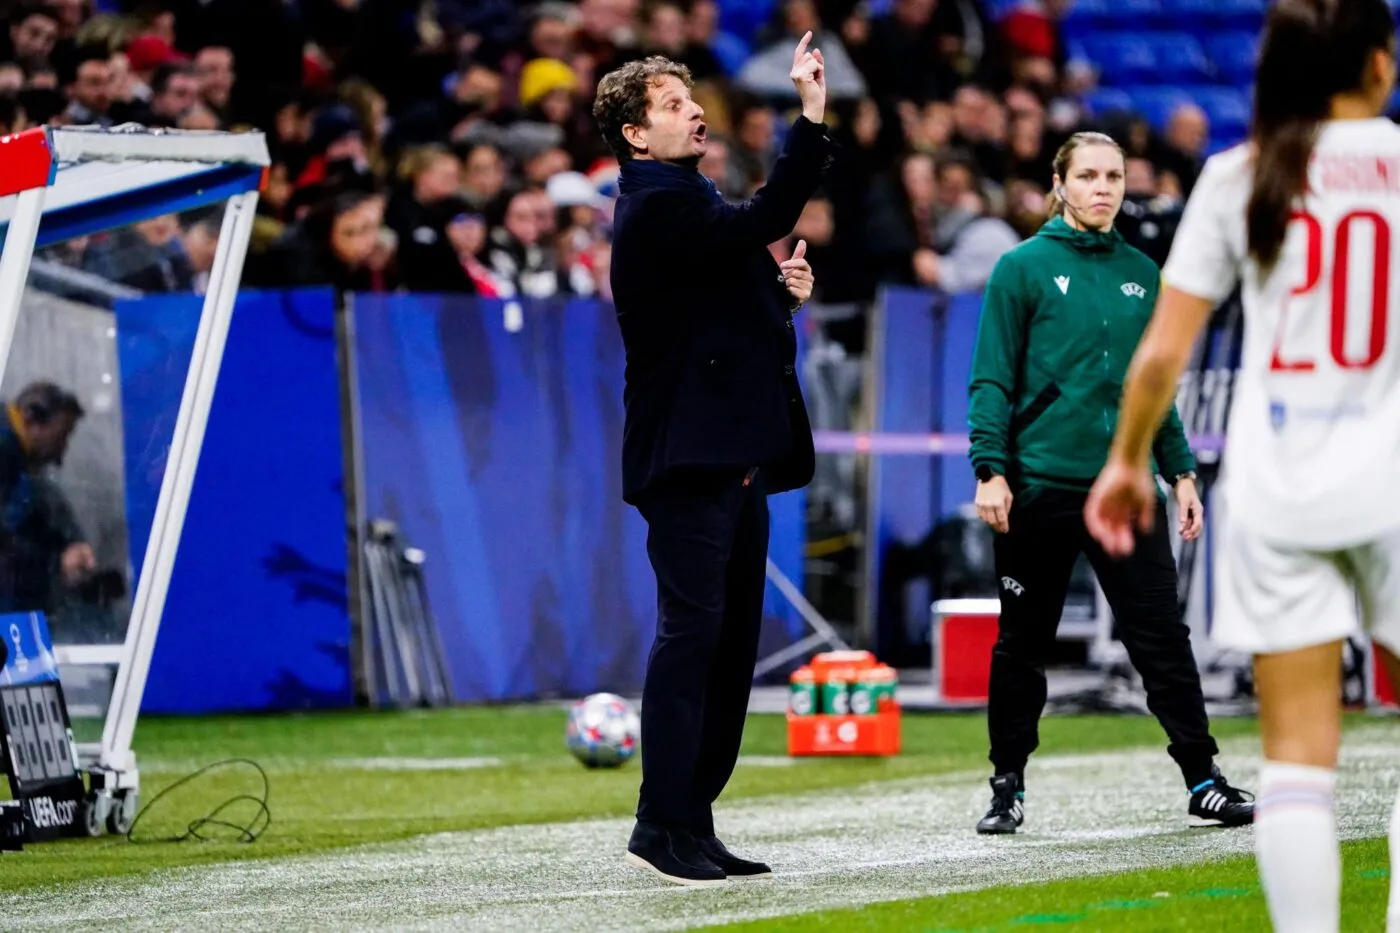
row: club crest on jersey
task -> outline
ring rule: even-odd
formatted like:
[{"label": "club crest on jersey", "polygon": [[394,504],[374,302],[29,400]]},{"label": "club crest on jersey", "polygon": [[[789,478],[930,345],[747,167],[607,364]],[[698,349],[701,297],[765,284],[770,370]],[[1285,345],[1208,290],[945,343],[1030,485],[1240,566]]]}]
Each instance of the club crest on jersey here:
[{"label": "club crest on jersey", "polygon": [[1145,288],[1134,282],[1124,283],[1120,288],[1122,292],[1125,296],[1132,296],[1140,299],[1144,299],[1146,294]]},{"label": "club crest on jersey", "polygon": [[1279,431],[1283,429],[1287,421],[1287,415],[1286,406],[1281,401],[1271,401],[1269,405],[1269,413],[1271,425],[1275,431]]}]

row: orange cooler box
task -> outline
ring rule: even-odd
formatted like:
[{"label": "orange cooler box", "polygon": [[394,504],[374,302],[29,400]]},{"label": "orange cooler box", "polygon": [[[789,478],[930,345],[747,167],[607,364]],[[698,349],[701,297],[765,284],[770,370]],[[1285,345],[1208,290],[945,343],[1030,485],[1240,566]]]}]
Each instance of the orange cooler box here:
[{"label": "orange cooler box", "polygon": [[871,653],[863,651],[844,651],[820,654],[792,675],[787,717],[789,754],[793,756],[839,755],[892,756],[900,751],[900,713],[895,694],[897,677],[892,668],[878,662]]}]

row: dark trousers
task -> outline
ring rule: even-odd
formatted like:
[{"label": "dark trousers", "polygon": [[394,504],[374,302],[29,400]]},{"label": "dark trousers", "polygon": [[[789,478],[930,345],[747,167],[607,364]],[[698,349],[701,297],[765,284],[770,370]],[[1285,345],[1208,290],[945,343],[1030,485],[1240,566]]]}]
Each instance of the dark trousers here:
[{"label": "dark trousers", "polygon": [[995,566],[1001,582],[999,633],[992,659],[988,719],[992,762],[997,773],[1021,773],[1038,743],[1038,723],[1047,699],[1045,664],[1055,638],[1074,564],[1081,553],[1087,556],[1117,620],[1117,634],[1143,681],[1149,706],[1170,739],[1169,753],[1181,768],[1189,788],[1209,779],[1217,746],[1209,731],[1199,673],[1177,599],[1178,578],[1163,506],[1150,533],[1139,538],[1133,554],[1122,560],[1110,558],[1087,532],[1082,518],[1086,494],[1047,488],[1020,495],[1013,502],[1007,534],[995,536]]},{"label": "dark trousers", "polygon": [[712,805],[726,785],[737,762],[757,656],[766,574],[769,516],[761,473],[684,471],[669,474],[642,495],[637,504],[649,527],[647,547],[658,585],[658,627],[645,675],[641,714],[642,781],[637,819],[687,829],[701,836],[714,835]]}]

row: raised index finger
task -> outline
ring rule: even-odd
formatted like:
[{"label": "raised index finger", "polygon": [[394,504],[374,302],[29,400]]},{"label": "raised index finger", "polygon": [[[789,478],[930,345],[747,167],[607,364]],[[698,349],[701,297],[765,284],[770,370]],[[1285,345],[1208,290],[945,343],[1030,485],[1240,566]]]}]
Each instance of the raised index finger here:
[{"label": "raised index finger", "polygon": [[806,52],[808,45],[812,38],[812,33],[809,29],[804,35],[800,41],[794,53],[793,61],[794,67],[800,61]]}]

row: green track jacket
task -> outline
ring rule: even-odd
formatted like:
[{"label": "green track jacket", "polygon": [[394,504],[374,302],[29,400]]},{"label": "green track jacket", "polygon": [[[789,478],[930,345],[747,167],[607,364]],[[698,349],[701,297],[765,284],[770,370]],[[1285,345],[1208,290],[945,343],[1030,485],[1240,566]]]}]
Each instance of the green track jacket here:
[{"label": "green track jacket", "polygon": [[[970,380],[969,418],[972,462],[988,466],[993,474],[1006,476],[1013,489],[1055,487],[1087,491],[1105,463],[1114,433],[1124,379],[1133,355],[1154,310],[1161,276],[1155,263],[1116,233],[1079,232],[1057,217],[999,260],[985,289]],[[1169,481],[1197,466],[1174,406],[1157,433],[1153,448],[1154,469]]]}]

